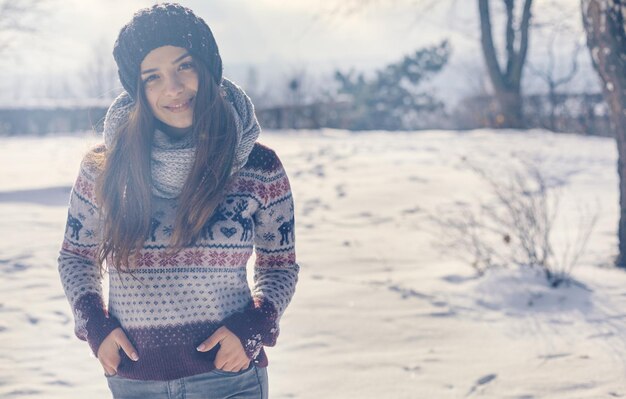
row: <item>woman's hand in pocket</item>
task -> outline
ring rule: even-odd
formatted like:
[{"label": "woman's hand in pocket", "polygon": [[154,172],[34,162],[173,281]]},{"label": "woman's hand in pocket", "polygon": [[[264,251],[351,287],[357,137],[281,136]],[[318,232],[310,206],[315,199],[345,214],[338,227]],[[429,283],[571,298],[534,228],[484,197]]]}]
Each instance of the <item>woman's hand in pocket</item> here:
[{"label": "woman's hand in pocket", "polygon": [[113,375],[117,374],[117,369],[121,360],[119,350],[122,349],[128,357],[134,361],[138,360],[137,352],[121,328],[116,328],[103,340],[99,348],[98,347],[97,357],[103,367],[106,374],[109,375]]},{"label": "woman's hand in pocket", "polygon": [[239,338],[226,327],[222,326],[216,330],[216,331],[196,349],[201,352],[206,352],[210,350],[219,343],[221,348],[218,351],[214,362],[215,367],[224,371],[236,372],[249,368],[250,360],[247,356]]}]

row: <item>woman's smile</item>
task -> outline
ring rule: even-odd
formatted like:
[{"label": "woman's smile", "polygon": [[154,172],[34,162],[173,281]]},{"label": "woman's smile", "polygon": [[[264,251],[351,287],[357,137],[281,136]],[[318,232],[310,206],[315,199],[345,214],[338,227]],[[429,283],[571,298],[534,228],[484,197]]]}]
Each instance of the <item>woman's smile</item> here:
[{"label": "woman's smile", "polygon": [[194,101],[198,90],[198,76],[194,61],[187,49],[169,45],[156,48],[148,53],[141,64],[141,73],[146,99],[156,119],[173,129],[187,129],[192,126],[193,122]]},{"label": "woman's smile", "polygon": [[164,108],[171,112],[175,113],[179,113],[194,109],[193,108],[193,101],[195,97],[190,98],[190,99],[179,102],[174,102],[169,105],[162,107]]}]

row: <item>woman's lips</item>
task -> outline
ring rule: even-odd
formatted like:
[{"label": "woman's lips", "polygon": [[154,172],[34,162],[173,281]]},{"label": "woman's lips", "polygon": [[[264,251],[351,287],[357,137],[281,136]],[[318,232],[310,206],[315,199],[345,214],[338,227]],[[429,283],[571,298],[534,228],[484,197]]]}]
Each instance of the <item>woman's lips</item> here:
[{"label": "woman's lips", "polygon": [[176,113],[182,112],[186,111],[191,108],[191,105],[193,98],[190,99],[182,103],[172,104],[173,105],[164,106],[164,108],[171,112]]}]

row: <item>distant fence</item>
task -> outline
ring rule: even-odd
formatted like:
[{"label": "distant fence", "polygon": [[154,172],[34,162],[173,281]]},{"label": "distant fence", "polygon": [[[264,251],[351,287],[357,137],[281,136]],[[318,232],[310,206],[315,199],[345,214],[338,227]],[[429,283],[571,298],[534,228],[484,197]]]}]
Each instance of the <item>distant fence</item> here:
[{"label": "distant fence", "polygon": [[256,110],[257,117],[262,127],[269,129],[317,129],[327,127],[341,129],[346,129],[350,124],[348,117],[351,104],[344,101],[338,102],[319,102],[303,105],[291,105],[262,108]]},{"label": "distant fence", "polygon": [[[523,107],[524,119],[527,128],[542,128],[558,132],[567,132],[587,135],[612,136],[612,131],[608,106],[600,93],[570,93],[568,94],[556,94],[551,97],[547,95],[528,95],[523,98]],[[455,125],[460,129],[471,129],[487,127],[498,128],[499,115],[498,106],[493,96],[473,96],[463,100],[452,115]]]},{"label": "distant fence", "polygon": [[[102,131],[104,118],[111,100],[69,101],[55,101],[43,102],[0,107],[0,135],[43,134],[61,132],[71,132],[89,130]],[[555,131],[592,135],[611,136],[611,129],[608,108],[604,102],[601,94],[561,94],[550,99],[544,95],[532,95],[524,98],[524,110],[525,120],[528,128],[544,128]],[[351,126],[351,104],[346,101],[257,108],[256,113],[262,127],[268,129],[316,129],[326,127],[345,129]],[[442,117],[434,115],[428,127],[447,129],[471,129],[489,127],[498,128],[498,116],[497,105],[491,96],[479,96],[464,99],[455,110]]]},{"label": "distant fence", "polygon": [[82,131],[87,130],[102,130],[102,124],[111,100],[104,101],[99,100],[75,102],[71,101],[55,101],[50,101],[0,107],[0,134],[7,135],[15,135],[30,134],[41,135],[49,133]]},{"label": "distant fence", "polygon": [[[41,135],[49,133],[70,132],[89,130],[102,131],[104,118],[107,110],[112,100],[103,101],[97,100],[85,102],[53,101],[0,107],[0,135],[15,135],[30,134]],[[262,127],[269,129],[316,129],[324,127],[344,128],[349,125],[345,117],[349,104],[344,102],[334,102],[332,103],[318,103],[295,106],[288,106],[260,108],[255,111]]]},{"label": "distant fence", "polygon": [[[30,134],[41,135],[50,133],[84,131],[89,130],[102,131],[104,118],[111,100],[103,101],[98,100],[86,102],[48,101],[43,104],[25,104],[6,107],[0,106],[0,135],[15,135]],[[342,116],[348,104],[342,103],[318,103],[299,106],[289,106],[256,109],[257,116],[262,126],[269,129],[317,129],[323,127],[327,127],[332,124],[339,128],[347,126],[342,124]]]}]

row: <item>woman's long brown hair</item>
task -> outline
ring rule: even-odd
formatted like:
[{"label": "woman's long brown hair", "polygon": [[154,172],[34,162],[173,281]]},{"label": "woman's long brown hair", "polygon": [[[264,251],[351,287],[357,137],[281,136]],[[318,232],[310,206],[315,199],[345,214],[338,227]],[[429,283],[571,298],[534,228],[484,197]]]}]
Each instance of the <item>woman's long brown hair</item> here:
[{"label": "woman's long brown hair", "polygon": [[[92,156],[101,169],[96,182],[96,197],[103,221],[102,239],[97,256],[97,261],[102,270],[105,260],[119,271],[131,271],[134,267],[134,259],[143,246],[150,232],[152,208],[151,171],[151,149],[156,122],[146,98],[142,80],[138,95],[127,122],[121,125],[111,148],[101,153],[91,152]],[[195,160],[189,175],[178,198],[177,214],[170,242],[171,250],[176,251],[194,242],[222,199],[222,195],[229,180],[236,152],[237,135],[234,117],[218,86],[203,63],[194,58],[194,63],[198,76],[198,90],[196,94],[192,130],[196,145]]]}]

